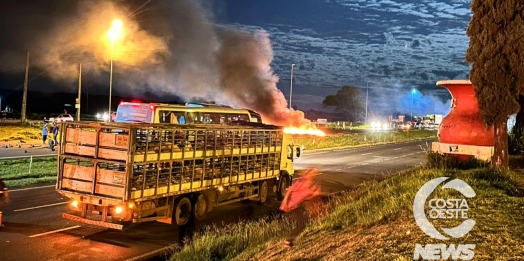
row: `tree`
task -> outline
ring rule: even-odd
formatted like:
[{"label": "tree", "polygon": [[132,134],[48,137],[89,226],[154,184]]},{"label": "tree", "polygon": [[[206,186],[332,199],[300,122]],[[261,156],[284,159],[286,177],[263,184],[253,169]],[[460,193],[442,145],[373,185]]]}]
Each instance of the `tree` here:
[{"label": "tree", "polygon": [[339,111],[344,113],[348,121],[358,121],[358,116],[361,112],[363,108],[361,101],[359,89],[355,87],[351,86],[344,86],[334,95],[330,95],[325,98],[323,102],[323,107],[335,107],[335,111]]},{"label": "tree", "polygon": [[524,23],[522,15],[524,8],[520,0],[491,1],[487,0],[473,0],[471,4],[473,15],[467,30],[470,41],[465,60],[473,64],[470,73],[471,80],[476,89],[476,95],[479,103],[480,115],[483,121],[489,126],[494,126],[495,140],[492,164],[497,169],[508,167],[508,146],[507,123],[509,115],[516,113],[519,109],[518,99],[519,93],[523,93],[524,87],[524,77],[518,77],[524,75],[524,68],[521,64],[524,57],[524,45],[523,41],[524,31]]}]

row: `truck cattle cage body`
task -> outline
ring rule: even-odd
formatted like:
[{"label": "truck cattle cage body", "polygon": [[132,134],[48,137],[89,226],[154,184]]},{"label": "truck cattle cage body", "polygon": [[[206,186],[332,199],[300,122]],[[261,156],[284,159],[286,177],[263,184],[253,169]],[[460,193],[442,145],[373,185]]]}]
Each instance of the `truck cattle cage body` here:
[{"label": "truck cattle cage body", "polygon": [[252,126],[188,125],[69,122],[63,122],[60,129],[62,140],[58,155],[58,169],[56,189],[62,195],[70,199],[69,213],[62,213],[63,218],[92,225],[115,229],[123,229],[125,223],[136,223],[154,220],[184,226],[192,219],[202,220],[215,207],[245,200],[257,201],[263,204],[267,199],[270,191],[275,192],[278,199],[282,199],[286,189],[292,182],[294,157],[300,156],[300,148],[295,148],[292,137],[284,133],[282,127],[260,124],[248,124]]}]

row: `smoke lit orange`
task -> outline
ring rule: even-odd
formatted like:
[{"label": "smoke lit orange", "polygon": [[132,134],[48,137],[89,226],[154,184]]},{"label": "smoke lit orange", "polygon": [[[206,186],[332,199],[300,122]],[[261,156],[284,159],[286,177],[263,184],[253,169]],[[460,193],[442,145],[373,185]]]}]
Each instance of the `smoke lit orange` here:
[{"label": "smoke lit orange", "polygon": [[284,129],[284,133],[290,134],[305,135],[324,136],[326,135],[323,131],[318,129],[304,126],[302,126],[298,128],[296,127],[285,127]]}]

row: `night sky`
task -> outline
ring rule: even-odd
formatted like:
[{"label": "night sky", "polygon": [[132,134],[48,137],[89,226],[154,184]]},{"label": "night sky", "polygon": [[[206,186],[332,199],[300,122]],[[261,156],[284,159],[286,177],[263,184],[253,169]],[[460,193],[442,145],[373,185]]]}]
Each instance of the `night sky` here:
[{"label": "night sky", "polygon": [[[464,59],[469,40],[465,34],[471,16],[470,1],[456,0],[345,0],[264,1],[258,0],[202,1],[61,1],[57,0],[39,1],[18,0],[0,2],[0,91],[3,107],[7,103],[16,108],[20,102],[17,94],[23,85],[26,54],[30,52],[29,89],[33,92],[75,92],[77,87],[78,64],[83,64],[82,88],[92,94],[107,95],[109,88],[109,67],[111,56],[114,63],[113,76],[113,91],[115,95],[159,101],[183,100],[210,100],[235,106],[249,107],[280,121],[284,120],[289,94],[291,64],[294,63],[293,104],[301,110],[322,109],[322,100],[344,85],[358,86],[364,94],[366,85],[370,88],[370,110],[379,115],[386,115],[394,111],[409,112],[411,105],[411,89],[416,89],[414,105],[416,114],[443,113],[449,111],[449,92],[435,85],[436,81],[446,79],[467,79],[470,67]],[[113,43],[113,53],[106,35],[114,19],[122,19],[124,26],[124,36]],[[55,95],[57,104],[63,104],[64,95]],[[300,112],[296,112],[292,118],[300,119]],[[101,102],[107,105],[107,100],[101,96]],[[38,105],[29,109],[39,110]]]}]

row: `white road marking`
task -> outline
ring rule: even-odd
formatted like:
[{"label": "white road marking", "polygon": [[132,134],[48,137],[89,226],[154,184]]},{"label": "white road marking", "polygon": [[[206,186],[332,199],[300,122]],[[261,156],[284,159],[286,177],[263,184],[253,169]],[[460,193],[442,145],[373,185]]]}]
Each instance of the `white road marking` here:
[{"label": "white road marking", "polygon": [[54,206],[67,204],[70,202],[61,202],[59,203],[51,204],[39,206],[27,208],[14,210],[12,211],[16,212],[29,210],[41,208]]},{"label": "white road marking", "polygon": [[354,167],[356,166],[351,166],[347,167],[347,169],[349,169]]},{"label": "white road marking", "polygon": [[42,233],[29,236],[31,238],[37,237],[41,236],[55,233],[64,231],[73,229],[81,227],[82,226],[76,225],[75,226],[64,228],[52,231]]},{"label": "white road marking", "polygon": [[47,186],[41,186],[29,188],[16,189],[14,190],[9,190],[9,192],[23,191],[28,190],[38,189],[43,188],[54,187],[57,185],[49,185]]},{"label": "white road marking", "polygon": [[394,148],[396,149],[392,149],[395,150],[399,150],[403,148]]},{"label": "white road marking", "polygon": [[323,151],[319,152],[311,152],[303,155],[312,154],[322,154],[332,152],[330,151]]},{"label": "white road marking", "polygon": [[338,168],[340,169],[336,169],[336,171],[340,171],[342,169]]},{"label": "white road marking", "polygon": [[363,155],[369,155],[373,153],[363,153],[365,154],[360,154]]},{"label": "white road marking", "polygon": [[362,163],[361,166],[368,165],[370,163]]}]

